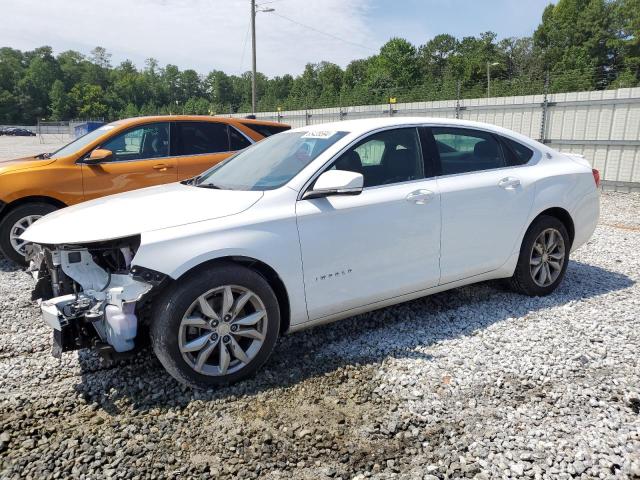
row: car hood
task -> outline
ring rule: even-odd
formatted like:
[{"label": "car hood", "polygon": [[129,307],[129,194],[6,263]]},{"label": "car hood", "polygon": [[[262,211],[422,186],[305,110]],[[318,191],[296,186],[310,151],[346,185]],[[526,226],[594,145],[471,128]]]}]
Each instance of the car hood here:
[{"label": "car hood", "polygon": [[56,161],[53,159],[41,158],[33,156],[31,157],[27,157],[16,159],[4,160],[0,160],[0,174],[5,173],[8,171],[14,171],[45,166]]},{"label": "car hood", "polygon": [[173,183],[100,198],[56,211],[44,217],[35,223],[24,232],[21,238],[30,242],[42,244],[72,244],[94,242],[125,237],[151,231],[233,215],[242,212],[256,203],[264,194],[259,191],[246,191],[218,190]]}]

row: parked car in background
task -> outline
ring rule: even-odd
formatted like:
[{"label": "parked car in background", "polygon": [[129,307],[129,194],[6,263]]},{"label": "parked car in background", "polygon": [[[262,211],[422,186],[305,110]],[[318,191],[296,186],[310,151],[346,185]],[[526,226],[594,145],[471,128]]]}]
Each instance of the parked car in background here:
[{"label": "parked car in background", "polygon": [[47,299],[40,305],[45,320],[54,330],[55,352],[95,346],[103,353],[126,352],[140,343],[140,332],[150,330],[154,352],[171,375],[188,385],[209,387],[237,381],[256,371],[269,357],[279,334],[299,330],[459,286],[491,279],[507,278],[514,291],[533,296],[550,294],[564,278],[570,253],[588,240],[597,225],[599,210],[598,174],[583,157],[561,153],[512,131],[485,124],[442,119],[390,118],[352,121],[304,127],[266,139],[191,180],[103,198],[53,213],[30,227],[21,237],[30,243],[31,270],[38,279],[35,295]]},{"label": "parked car in background", "polygon": [[36,136],[36,134],[31,130],[19,127],[3,127],[0,131],[0,135],[13,136]]},{"label": "parked car in background", "polygon": [[116,121],[92,131],[54,152],[16,160],[0,161],[0,250],[7,258],[24,265],[24,241],[19,238],[27,227],[44,215],[63,207],[99,197],[149,186],[179,181],[199,174],[232,154],[266,137],[290,129],[288,125],[254,120],[203,116],[157,116],[134,118]]}]

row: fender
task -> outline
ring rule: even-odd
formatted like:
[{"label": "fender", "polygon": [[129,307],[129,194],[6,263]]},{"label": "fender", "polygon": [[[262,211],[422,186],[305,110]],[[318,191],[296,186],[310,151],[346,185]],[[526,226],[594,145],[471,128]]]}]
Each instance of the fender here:
[{"label": "fender", "polygon": [[[141,245],[131,263],[163,273],[175,280],[190,270],[206,262],[227,257],[246,257],[255,259],[267,265],[277,273],[283,283],[289,297],[291,325],[308,321],[307,309],[304,288],[301,254],[295,216],[291,216],[289,220],[275,219],[266,220],[248,229],[242,213],[231,217],[188,225],[189,234],[185,235],[184,226],[143,233],[141,237]],[[212,231],[214,223],[221,228]]]},{"label": "fender", "polygon": [[4,202],[0,201],[0,219],[14,208],[21,205],[29,203],[46,203],[54,206],[57,208],[65,208],[67,205],[60,200],[52,196],[43,195],[39,196],[32,196],[22,197],[14,200],[10,202]]},{"label": "fender", "polygon": [[521,232],[516,247],[512,253],[517,257],[525,234],[532,222],[543,212],[552,208],[559,208],[566,211],[572,220],[575,231],[571,251],[574,251],[587,241],[595,229],[599,215],[599,193],[594,183],[590,167],[586,173],[561,173],[555,176],[544,178],[536,182],[536,189],[534,203],[525,226]]}]

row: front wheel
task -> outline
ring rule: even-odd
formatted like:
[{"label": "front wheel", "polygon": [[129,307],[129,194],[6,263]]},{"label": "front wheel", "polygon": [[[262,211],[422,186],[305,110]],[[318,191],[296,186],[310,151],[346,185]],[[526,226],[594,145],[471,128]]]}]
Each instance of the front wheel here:
[{"label": "front wheel", "polygon": [[27,203],[17,207],[12,210],[4,217],[0,223],[0,251],[5,257],[21,266],[26,266],[25,251],[27,243],[23,240],[20,237],[29,226],[42,217],[56,210],[55,206],[45,203]]},{"label": "front wheel", "polygon": [[524,237],[516,269],[510,280],[510,285],[516,291],[531,296],[542,296],[550,294],[558,287],[564,277],[568,263],[571,244],[567,229],[561,221],[554,217],[544,215],[539,217],[532,223]]},{"label": "front wheel", "polygon": [[247,268],[236,265],[224,265],[192,274],[169,289],[157,305],[150,332],[152,346],[156,355],[167,371],[180,382],[192,387],[206,388],[234,383],[255,373],[269,357],[275,345],[279,333],[280,313],[277,298],[266,280],[259,274]]}]

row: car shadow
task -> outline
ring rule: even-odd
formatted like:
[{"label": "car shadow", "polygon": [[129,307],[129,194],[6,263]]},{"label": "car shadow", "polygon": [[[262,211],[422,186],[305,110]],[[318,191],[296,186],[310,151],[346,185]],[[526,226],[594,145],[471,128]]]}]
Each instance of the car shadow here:
[{"label": "car shadow", "polygon": [[[119,409],[118,405],[126,404],[135,410],[143,411],[155,408],[182,408],[195,399],[204,401],[237,397],[241,395],[255,395],[266,390],[285,388],[310,378],[325,375],[347,365],[377,364],[388,358],[421,358],[428,361],[433,357],[421,351],[440,341],[470,335],[495,323],[514,317],[523,317],[530,313],[628,288],[634,284],[630,278],[622,274],[584,263],[571,261],[565,279],[559,289],[549,296],[532,298],[516,294],[505,288],[501,282],[485,282],[440,293],[287,336],[280,339],[270,360],[254,377],[232,386],[204,391],[195,391],[181,385],[166,373],[150,350],[143,351],[128,360],[106,365],[95,353],[86,350],[79,353],[82,380],[75,388],[87,401],[96,403],[109,414],[117,414]],[[520,301],[514,302],[514,295]]]},{"label": "car shadow", "polygon": [[0,272],[13,272],[18,271],[24,269],[22,267],[7,259],[1,254],[0,255]]}]

